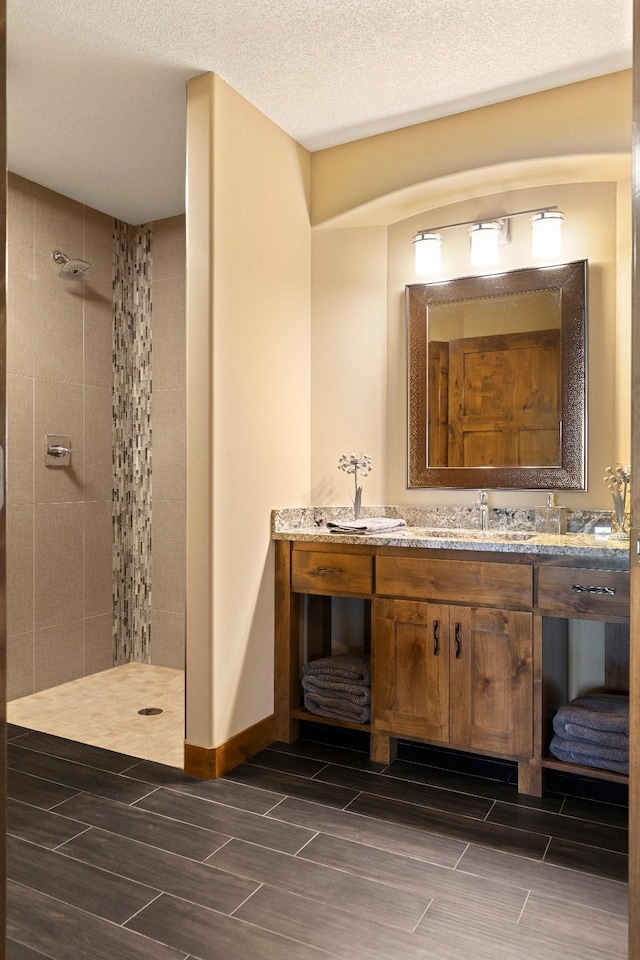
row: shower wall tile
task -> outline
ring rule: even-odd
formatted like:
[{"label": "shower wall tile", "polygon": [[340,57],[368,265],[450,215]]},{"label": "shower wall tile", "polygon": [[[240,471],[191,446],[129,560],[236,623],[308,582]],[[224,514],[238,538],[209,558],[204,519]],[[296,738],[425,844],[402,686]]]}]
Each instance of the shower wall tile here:
[{"label": "shower wall tile", "polygon": [[33,630],[34,616],[34,504],[12,504],[7,506],[6,519],[6,568],[7,608],[7,632],[11,634],[21,634]]},{"label": "shower wall tile", "polygon": [[[83,482],[83,385],[45,380],[35,380],[35,434],[36,440],[35,463],[35,498],[37,503],[50,502],[69,502],[82,501],[84,497]],[[46,467],[44,463],[44,438],[46,434],[62,435],[70,437],[72,451],[70,467]]]},{"label": "shower wall tile", "polygon": [[24,634],[8,634],[7,639],[7,700],[12,700],[35,693],[34,678],[34,633],[31,631]]},{"label": "shower wall tile", "polygon": [[94,617],[84,617],[83,672],[84,676],[112,668],[114,663],[113,644],[113,615],[111,610],[108,614]]},{"label": "shower wall tile", "polygon": [[[84,597],[83,614],[85,618],[94,618],[107,614],[112,617],[112,505],[110,500],[103,502],[84,502]],[[109,649],[111,653],[111,627],[109,637]]]},{"label": "shower wall tile", "polygon": [[34,382],[32,378],[9,375],[7,379],[7,500],[8,504],[28,503],[33,505],[34,499]]},{"label": "shower wall tile", "polygon": [[153,518],[151,663],[184,670],[186,631],[184,612],[186,580],[185,527],[186,501],[186,366],[185,362],[186,318],[185,286],[186,264],[185,217],[178,216],[153,223],[153,405]]},{"label": "shower wall tile", "polygon": [[154,389],[184,389],[186,381],[186,344],[184,315],[185,301],[185,278],[174,278],[166,280],[153,280],[153,377]]},{"label": "shower wall tile", "polygon": [[35,204],[35,252],[51,258],[52,251],[57,249],[72,259],[82,258],[83,242],[83,205],[78,202],[54,192],[38,184],[33,184]]},{"label": "shower wall tile", "polygon": [[107,277],[93,274],[93,269],[84,282],[85,297],[84,304],[84,381],[86,385],[99,386],[113,390],[113,333],[114,319],[112,281],[111,274]]},{"label": "shower wall tile", "polygon": [[82,677],[83,651],[83,620],[75,620],[35,631],[34,640],[34,686],[36,692]]},{"label": "shower wall tile", "polygon": [[[113,291],[112,287],[113,219],[9,173],[8,182],[7,362],[8,366],[8,536],[9,696],[13,698],[33,692],[35,669],[40,687],[94,670],[113,666],[111,574],[112,552],[111,502],[112,498],[112,430],[111,394],[113,385]],[[72,444],[72,468],[44,468],[43,434],[47,433],[69,434]],[[92,263],[84,282],[62,281],[51,255],[54,249]],[[71,640],[64,641],[56,634],[67,621],[81,625],[71,628]],[[85,485],[84,451],[85,426],[89,444],[89,463]],[[53,669],[50,659],[61,654],[61,669]],[[34,647],[34,621],[39,629],[38,644]]]},{"label": "shower wall tile", "polygon": [[181,669],[185,669],[185,619],[184,615],[152,610],[151,621],[152,626],[151,661],[152,665]]},{"label": "shower wall tile", "polygon": [[112,478],[113,445],[112,428],[112,392],[108,388],[85,386],[84,393],[84,500],[107,500],[111,502],[113,485]]},{"label": "shower wall tile", "polygon": [[12,243],[27,247],[33,252],[35,243],[35,210],[34,187],[33,183],[8,171],[7,178],[7,235]]},{"label": "shower wall tile", "polygon": [[34,377],[35,288],[33,248],[26,248],[11,242],[7,242],[7,369],[10,374]]},{"label": "shower wall tile", "polygon": [[153,281],[186,276],[186,223],[184,215],[181,215],[153,222]]},{"label": "shower wall tile", "polygon": [[83,503],[51,503],[35,505],[35,628],[39,629],[73,620],[81,620],[83,613]]},{"label": "shower wall tile", "polygon": [[83,286],[81,282],[64,280],[57,275],[58,266],[51,260],[37,254],[35,264],[34,372],[37,378],[83,383]]},{"label": "shower wall tile", "polygon": [[104,213],[85,206],[84,211],[84,237],[82,258],[92,265],[87,277],[89,281],[96,275],[107,277],[110,284],[111,282],[113,265],[113,240],[114,218]]},{"label": "shower wall tile", "polygon": [[186,390],[154,390],[152,403],[153,419],[153,485],[154,501],[169,500],[185,500],[186,493]]},{"label": "shower wall tile", "polygon": [[35,269],[36,257],[33,244],[27,246],[16,243],[12,238],[7,240],[7,263],[8,295],[17,299],[21,302],[30,302],[29,297],[33,295],[32,285],[35,283],[36,275]]},{"label": "shower wall tile", "polygon": [[152,592],[152,606],[154,610],[184,614],[186,579],[185,571],[186,541],[185,502],[175,501],[154,501],[153,516]]}]

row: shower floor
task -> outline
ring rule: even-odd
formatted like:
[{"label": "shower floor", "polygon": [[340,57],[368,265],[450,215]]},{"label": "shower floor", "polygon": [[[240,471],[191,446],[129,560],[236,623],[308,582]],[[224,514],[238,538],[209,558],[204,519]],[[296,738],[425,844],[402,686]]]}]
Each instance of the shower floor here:
[{"label": "shower floor", "polygon": [[[7,719],[9,723],[175,767],[183,767],[184,719],[184,671],[145,664],[129,663],[9,702],[7,706]],[[156,715],[139,715],[139,709],[159,707],[163,712]]]}]

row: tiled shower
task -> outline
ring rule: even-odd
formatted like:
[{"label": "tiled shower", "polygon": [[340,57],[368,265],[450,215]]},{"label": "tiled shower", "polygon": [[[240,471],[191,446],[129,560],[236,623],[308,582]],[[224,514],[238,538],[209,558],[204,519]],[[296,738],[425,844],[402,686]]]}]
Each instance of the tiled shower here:
[{"label": "tiled shower", "polygon": [[[183,215],[135,228],[11,173],[8,186],[7,388],[8,436],[7,542],[8,700],[16,699],[133,660],[181,669],[184,663],[185,513],[185,224]],[[44,465],[44,434],[69,435],[72,448],[71,466],[51,468]],[[51,256],[53,249],[92,264],[83,282],[63,280]],[[137,516],[117,509],[122,492]],[[142,457],[132,457],[132,438],[136,437]],[[121,280],[126,272],[128,287],[124,304]],[[146,378],[146,389],[126,388],[126,383],[139,385]],[[134,425],[143,423],[147,432],[141,436]]]}]

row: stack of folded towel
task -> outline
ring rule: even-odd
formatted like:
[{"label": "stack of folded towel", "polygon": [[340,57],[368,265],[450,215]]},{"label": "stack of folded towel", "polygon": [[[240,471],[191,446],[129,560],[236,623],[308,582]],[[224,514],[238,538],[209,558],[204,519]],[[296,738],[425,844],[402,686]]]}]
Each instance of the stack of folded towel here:
[{"label": "stack of folded towel", "polygon": [[555,735],[550,745],[550,750],[558,759],[626,774],[629,768],[629,696],[613,694],[589,694],[574,700],[560,709],[554,718],[553,724]]},{"label": "stack of folded towel", "polygon": [[302,667],[302,684],[304,692],[304,705],[309,712],[325,717],[363,723],[370,720],[371,684],[370,656],[356,654],[340,654],[310,661]]}]

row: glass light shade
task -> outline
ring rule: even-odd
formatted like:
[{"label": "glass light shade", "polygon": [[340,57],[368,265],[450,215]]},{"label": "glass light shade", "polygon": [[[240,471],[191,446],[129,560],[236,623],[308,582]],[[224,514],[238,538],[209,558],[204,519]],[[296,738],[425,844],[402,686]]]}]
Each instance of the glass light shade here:
[{"label": "glass light shade", "polygon": [[535,214],[530,220],[532,231],[532,256],[537,259],[550,259],[561,255],[562,240],[561,236],[562,224],[564,218],[562,212],[549,210]]},{"label": "glass light shade", "polygon": [[498,244],[501,224],[497,221],[476,222],[469,230],[471,245],[471,267],[481,268],[495,266],[498,261]]},{"label": "glass light shade", "polygon": [[413,239],[415,254],[415,273],[419,276],[432,276],[438,274],[441,270],[441,253],[442,237],[440,233],[420,232]]}]

